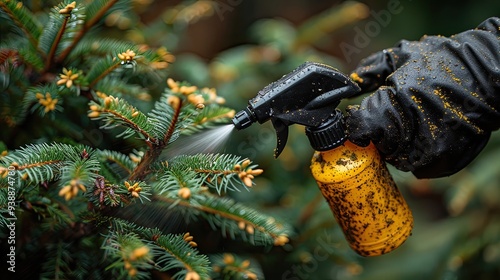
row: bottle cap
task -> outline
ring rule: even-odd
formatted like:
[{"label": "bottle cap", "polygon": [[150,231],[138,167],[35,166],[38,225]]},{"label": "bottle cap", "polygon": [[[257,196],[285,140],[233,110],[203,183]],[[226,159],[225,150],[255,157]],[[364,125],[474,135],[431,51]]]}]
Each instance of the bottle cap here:
[{"label": "bottle cap", "polygon": [[339,146],[343,144],[347,139],[347,135],[344,121],[342,112],[340,110],[336,109],[332,116],[320,125],[316,127],[306,127],[306,134],[309,140],[311,145],[315,150],[319,151],[323,151],[330,150]]}]

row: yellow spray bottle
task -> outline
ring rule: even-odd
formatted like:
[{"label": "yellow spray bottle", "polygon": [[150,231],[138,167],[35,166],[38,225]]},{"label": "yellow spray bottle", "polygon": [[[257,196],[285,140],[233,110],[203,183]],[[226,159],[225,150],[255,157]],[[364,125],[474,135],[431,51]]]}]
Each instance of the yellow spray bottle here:
[{"label": "yellow spray bottle", "polygon": [[311,161],[311,171],[323,195],[327,201],[351,248],[363,256],[375,256],[387,253],[400,246],[410,236],[413,225],[413,216],[408,206],[393,180],[384,162],[373,144],[366,147],[359,147],[347,140],[342,120],[342,113],[337,111],[335,117],[328,123],[321,127],[315,128],[307,128],[306,133],[316,151]]},{"label": "yellow spray bottle", "polygon": [[367,147],[359,147],[348,141],[344,126],[342,113],[336,109],[342,99],[354,96],[360,91],[359,87],[347,77],[330,66],[312,62],[306,62],[290,73],[261,90],[249,103],[247,108],[237,113],[232,121],[235,127],[240,130],[250,126],[254,122],[264,123],[270,119],[277,133],[277,146],[274,157],[278,157],[285,146],[288,135],[288,126],[295,124],[304,125],[311,145],[316,151],[311,161],[311,171],[323,195],[327,201],[351,248],[363,256],[375,256],[390,252],[402,244],[411,233],[413,222],[412,214],[376,149],[372,144]]}]

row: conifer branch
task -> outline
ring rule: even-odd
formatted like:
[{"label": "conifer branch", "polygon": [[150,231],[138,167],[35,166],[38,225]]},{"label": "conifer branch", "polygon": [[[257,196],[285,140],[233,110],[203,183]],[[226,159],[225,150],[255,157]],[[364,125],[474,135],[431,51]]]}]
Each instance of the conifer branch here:
[{"label": "conifer branch", "polygon": [[228,198],[222,198],[208,194],[204,194],[202,199],[197,199],[187,200],[177,198],[167,195],[154,195],[152,200],[175,205],[199,212],[215,228],[221,228],[223,236],[228,234],[234,238],[237,232],[245,239],[253,243],[264,245],[282,245],[288,242],[288,236],[291,232],[287,226],[278,222],[272,217],[261,214],[250,208],[244,206]]},{"label": "conifer branch", "polygon": [[[160,132],[156,125],[157,119],[147,117],[135,108],[129,105],[123,100],[109,96],[101,100],[101,104],[90,102],[91,110],[89,116],[93,118],[100,119],[106,118],[109,122],[102,127],[114,127],[117,122],[130,128],[130,131],[125,131],[124,134],[129,135],[135,131],[142,135],[150,148],[143,157],[141,161],[135,168],[129,178],[131,180],[142,180],[150,171],[150,167],[158,158],[165,147],[171,139],[176,131],[177,125],[182,110],[182,104],[180,99],[176,97],[179,102],[174,102],[167,105],[165,104],[158,106],[156,114],[160,114],[162,110],[169,110],[173,109],[172,115],[166,132]],[[168,98],[163,98],[158,102],[167,102]],[[161,140],[158,138],[163,135]]]},{"label": "conifer branch", "polygon": [[264,279],[264,274],[262,270],[258,265],[254,265],[256,261],[249,259],[244,259],[235,254],[229,253],[225,253],[219,255],[211,256],[212,265],[213,269],[212,274],[212,279]]},{"label": "conifer branch", "polygon": [[70,269],[66,260],[68,260],[70,255],[67,250],[68,244],[65,244],[61,239],[55,243],[47,244],[46,249],[47,247],[46,259],[43,263],[42,268],[42,276],[48,279],[63,279],[67,277],[66,273],[70,272]]},{"label": "conifer branch", "polygon": [[82,56],[90,54],[100,56],[104,56],[111,53],[115,53],[135,48],[134,44],[130,42],[118,40],[111,38],[103,38],[89,37],[81,40],[77,46],[73,50],[68,58],[72,60],[76,59]]},{"label": "conifer branch", "polygon": [[264,171],[261,169],[255,169],[258,165],[252,165],[250,160],[246,159],[242,159],[238,156],[223,154],[198,154],[189,156],[185,155],[178,156],[170,160],[170,170],[194,170],[204,183],[208,186],[215,188],[219,194],[228,190],[239,191],[239,187],[249,188],[253,186],[253,181],[254,177],[259,175]]},{"label": "conifer branch", "polygon": [[95,90],[101,92],[119,92],[124,96],[133,97],[143,101],[148,101],[151,96],[147,93],[147,89],[139,85],[133,84],[128,83],[125,79],[114,79],[108,75],[104,78],[100,80],[101,81],[92,88]]},{"label": "conifer branch", "polygon": [[235,174],[239,173],[239,171],[231,170],[216,170],[198,169],[194,169],[195,172],[200,173],[216,175],[226,175],[226,176],[231,174]]},{"label": "conifer branch", "polygon": [[163,245],[168,242],[168,239],[164,237],[162,239],[158,238],[157,243],[158,247],[164,250],[179,262],[180,262],[187,271],[195,271],[196,269],[197,268],[193,266],[183,259],[181,255],[168,248],[168,247]]},{"label": "conifer branch", "polygon": [[[128,270],[129,275],[132,267],[152,268],[152,266],[160,271],[181,270],[171,277],[174,279],[183,279],[189,273],[198,275],[198,278],[192,279],[208,279],[209,263],[207,256],[201,254],[191,245],[193,244],[185,240],[183,235],[173,234],[163,234],[158,228],[150,228],[140,227],[123,220],[110,217],[100,217],[100,219],[108,220],[111,225],[111,230],[107,237],[103,247],[109,256],[116,260],[110,267],[117,270]],[[148,263],[140,263],[145,260]]]},{"label": "conifer branch", "polygon": [[218,124],[225,124],[229,123],[232,118],[234,117],[235,111],[229,108],[220,106],[217,104],[210,104],[204,108],[194,119],[192,125],[186,129],[187,131],[182,134],[190,134],[198,131],[202,129],[208,128]]},{"label": "conifer branch", "polygon": [[44,71],[48,71],[50,68],[52,64],[54,57],[55,54],[63,35],[70,16],[68,15],[69,16],[65,16],[63,20],[62,25],[59,29],[54,41],[47,56],[45,64],[45,68]]},{"label": "conifer branch", "polygon": [[147,141],[147,143],[154,142],[156,141],[154,136],[149,134],[148,132],[141,128],[141,127],[131,120],[124,115],[119,112],[106,109],[104,109],[100,112],[112,114],[111,115],[117,120],[122,121],[125,125],[130,127],[134,130],[141,134]]},{"label": "conifer branch", "polygon": [[179,102],[173,102],[170,104],[173,108],[174,110],[173,114],[172,119],[167,130],[163,139],[163,142],[165,145],[169,143],[176,129],[175,129],[180,115],[182,106],[183,106],[182,101],[179,97]]},{"label": "conifer branch", "polygon": [[36,17],[29,11],[24,7],[22,2],[8,1],[0,1],[0,7],[27,36],[30,43],[36,49],[38,43],[38,39],[41,33],[41,24],[36,21]]},{"label": "conifer branch", "polygon": [[[169,125],[164,137],[162,141],[156,141],[145,154],[141,162],[137,166],[130,177],[130,180],[140,180],[144,178],[148,173],[151,165],[157,160],[160,155],[162,151],[171,139],[176,129],[175,129],[181,112],[182,104],[180,98],[178,102],[174,102],[170,104],[174,109],[172,118]],[[162,100],[158,101],[162,103]]]},{"label": "conifer branch", "polygon": [[121,65],[120,64],[117,60],[115,63],[110,65],[108,68],[101,72],[101,74],[92,80],[89,85],[90,88],[93,88],[97,83],[98,82],[109,74]]},{"label": "conifer branch", "polygon": [[[168,142],[162,143],[163,147],[176,140],[179,134],[180,127],[184,127],[185,121],[183,117],[186,113],[186,107],[182,108],[185,103],[179,104],[182,100],[177,96],[165,92],[155,104],[153,110],[148,113],[148,118],[153,126],[155,135],[157,135],[160,141],[164,139],[168,135],[168,131],[173,130],[172,134],[167,138]],[[176,114],[175,110],[180,110],[177,114],[178,116],[176,117],[177,121],[173,123],[173,119]]]},{"label": "conifer branch", "polygon": [[120,0],[108,0],[110,1],[106,1],[104,6],[91,18],[86,21],[85,25],[85,29],[88,30],[92,27],[93,27],[96,22],[100,20],[109,9],[119,1]]},{"label": "conifer branch", "polygon": [[21,171],[28,169],[46,166],[51,165],[58,165],[62,163],[64,161],[60,160],[51,160],[49,161],[39,162],[23,165],[18,165],[16,162],[12,163],[12,166],[14,166],[16,170]]},{"label": "conifer branch", "polygon": [[54,263],[55,269],[55,275],[56,275],[55,279],[59,279],[61,276],[58,275],[62,272],[61,270],[63,266],[66,266],[66,264],[63,259],[63,250],[62,241],[59,241],[57,245],[56,254],[55,258],[54,256],[55,261],[55,265]]},{"label": "conifer branch", "polygon": [[60,176],[61,168],[66,159],[64,154],[60,152],[62,150],[67,147],[63,145],[56,145],[40,144],[38,145],[30,145],[15,151],[13,151],[6,156],[0,159],[0,161],[7,166],[13,166],[19,171],[25,171],[30,179],[36,183],[40,183],[45,181],[49,181]]},{"label": "conifer branch", "polygon": [[108,162],[112,164],[114,164],[118,166],[124,171],[128,174],[131,174],[135,165],[130,158],[118,152],[105,150],[100,152],[101,156],[103,160],[100,161],[104,162]]},{"label": "conifer branch", "polygon": [[119,136],[127,137],[131,136],[135,131],[140,134],[146,142],[150,146],[158,142],[157,138],[153,130],[154,128],[146,116],[136,108],[120,98],[116,98],[112,96],[108,96],[103,99],[99,99],[97,103],[93,101],[90,102],[90,110],[88,116],[93,119],[102,120],[106,120],[106,123],[100,128],[113,128],[120,124],[128,128]]},{"label": "conifer branch", "polygon": [[150,169],[151,165],[155,162],[160,155],[162,150],[155,146],[154,146],[148,150],[139,164],[138,164],[129,177],[130,180],[141,180],[145,178],[151,171]]},{"label": "conifer branch", "polygon": [[110,0],[106,2],[106,4],[91,18],[87,19],[84,25],[74,38],[70,45],[63,51],[60,54],[57,60],[57,61],[61,62],[65,60],[66,58],[71,52],[78,44],[79,42],[83,37],[94,25],[97,21],[101,19],[108,10],[115,4],[120,0]]},{"label": "conifer branch", "polygon": [[42,57],[44,57],[44,55],[39,53],[36,48],[29,44],[18,49],[19,54],[23,59],[26,63],[34,67],[37,71],[41,71],[42,70],[44,66]]}]

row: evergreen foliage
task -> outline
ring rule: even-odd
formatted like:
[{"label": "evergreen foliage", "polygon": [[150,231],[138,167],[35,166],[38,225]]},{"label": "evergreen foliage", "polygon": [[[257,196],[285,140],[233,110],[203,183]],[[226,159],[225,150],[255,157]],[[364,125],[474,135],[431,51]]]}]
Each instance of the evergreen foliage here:
[{"label": "evergreen foliage", "polygon": [[[0,163],[1,184],[0,193],[2,235],[6,236],[11,217],[18,217],[18,224],[24,226],[17,239],[18,267],[31,260],[35,256],[40,256],[40,263],[24,274],[28,278],[38,273],[42,279],[148,279],[154,273],[165,273],[174,279],[210,279],[211,268],[208,256],[197,249],[196,236],[136,224],[129,209],[159,209],[168,213],[178,213],[186,222],[203,221],[224,237],[261,246],[283,246],[292,232],[290,227],[270,216],[242,204],[226,195],[232,191],[249,191],[253,184],[252,179],[263,172],[247,159],[227,154],[207,154],[181,155],[166,159],[160,158],[162,151],[182,134],[192,135],[211,127],[227,123],[235,112],[222,104],[224,100],[214,90],[168,79],[165,70],[174,58],[162,47],[155,49],[112,38],[99,38],[96,32],[103,20],[114,11],[127,12],[131,6],[131,0],[77,2],[63,1],[51,9],[47,16],[36,16],[19,1],[1,0],[0,5],[2,20],[18,32],[9,33],[0,45],[1,85],[4,92],[1,97],[1,118],[8,128],[2,133],[5,139],[27,124],[37,121],[52,125],[57,130],[74,132],[64,135],[47,134],[45,130],[34,132],[41,138],[32,142],[2,144]],[[99,131],[109,131],[107,138],[135,147],[128,155],[121,150],[103,148],[102,144],[82,145],[72,136],[89,125],[89,119],[99,124]],[[165,86],[149,112],[144,111],[152,97],[148,90],[152,81]]]}]

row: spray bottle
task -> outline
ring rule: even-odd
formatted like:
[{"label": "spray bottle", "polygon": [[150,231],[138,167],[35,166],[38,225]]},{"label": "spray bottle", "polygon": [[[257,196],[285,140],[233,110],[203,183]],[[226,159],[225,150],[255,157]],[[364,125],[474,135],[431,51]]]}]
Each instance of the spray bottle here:
[{"label": "spray bottle", "polygon": [[362,256],[375,256],[387,253],[400,246],[410,236],[413,225],[413,216],[403,197],[397,188],[385,164],[373,144],[366,147],[360,147],[348,141],[342,113],[336,108],[342,99],[354,96],[360,91],[359,87],[346,76],[330,66],[312,62],[306,62],[290,73],[262,89],[249,103],[247,108],[237,113],[233,119],[233,123],[238,130],[246,128],[255,122],[263,123],[271,120],[277,134],[277,146],[275,150],[276,159],[285,147],[288,135],[288,125],[297,124],[305,126],[305,132],[315,152],[311,162],[311,171],[323,195],[327,201],[351,248]]}]

